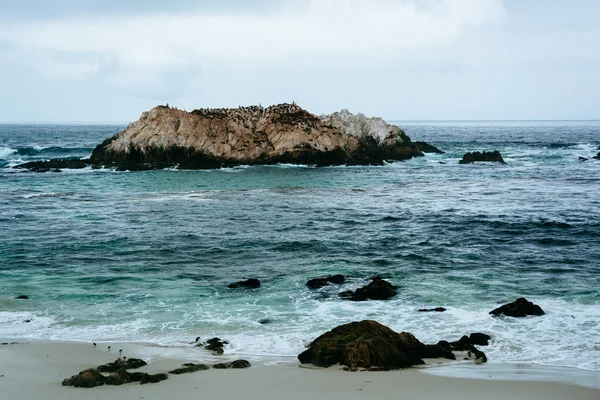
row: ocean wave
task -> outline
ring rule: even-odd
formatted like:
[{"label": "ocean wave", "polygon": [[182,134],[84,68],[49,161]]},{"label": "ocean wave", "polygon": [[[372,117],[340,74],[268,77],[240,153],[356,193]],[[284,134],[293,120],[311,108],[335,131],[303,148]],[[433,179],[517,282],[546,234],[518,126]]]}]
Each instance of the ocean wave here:
[{"label": "ocean wave", "polygon": [[4,159],[9,156],[13,154],[17,153],[17,149],[12,148],[8,147],[0,147],[0,159]]}]

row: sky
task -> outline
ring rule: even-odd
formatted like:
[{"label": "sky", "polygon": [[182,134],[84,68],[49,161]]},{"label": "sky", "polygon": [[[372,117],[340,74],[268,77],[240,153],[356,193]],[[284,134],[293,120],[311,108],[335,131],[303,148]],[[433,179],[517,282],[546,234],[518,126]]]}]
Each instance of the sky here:
[{"label": "sky", "polygon": [[344,108],[391,120],[483,120],[600,119],[600,1],[594,0],[218,0],[52,0],[0,0],[0,122],[135,121],[142,112],[162,103],[185,109],[294,102],[315,114],[330,113]]}]

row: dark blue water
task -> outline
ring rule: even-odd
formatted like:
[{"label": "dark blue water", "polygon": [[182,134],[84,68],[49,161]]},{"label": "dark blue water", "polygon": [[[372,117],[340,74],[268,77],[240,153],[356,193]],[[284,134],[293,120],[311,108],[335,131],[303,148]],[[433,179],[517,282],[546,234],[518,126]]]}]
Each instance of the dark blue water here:
[{"label": "dark blue water", "polygon": [[[157,171],[134,173],[92,169],[36,174],[10,168],[19,162],[56,157],[88,157],[95,145],[124,127],[111,125],[0,125],[0,246],[0,337],[75,340],[119,340],[181,345],[200,335],[225,337],[232,343],[227,352],[256,358],[298,355],[305,342],[338,324],[364,318],[375,319],[399,331],[412,331],[421,341],[431,342],[483,330],[494,335],[493,344],[486,351],[491,362],[533,362],[600,370],[600,172],[600,161],[579,162],[578,157],[591,157],[600,151],[600,122],[400,123],[413,140],[424,140],[446,151],[444,155],[433,155],[379,167],[347,167],[315,168],[286,165],[202,171]],[[343,290],[359,287],[372,275],[383,275],[400,287],[400,294],[392,301],[353,303],[338,299],[338,286],[310,292],[304,284],[308,278],[339,272],[351,277]],[[498,305],[524,295],[546,309],[546,316],[521,320],[492,318],[487,313]],[[459,165],[458,161],[467,150],[500,150],[507,164]],[[258,277],[264,285],[256,291],[227,290],[227,284],[248,277]],[[418,307],[448,307],[444,314],[417,314]],[[13,299],[20,293],[32,297],[27,302]]]}]

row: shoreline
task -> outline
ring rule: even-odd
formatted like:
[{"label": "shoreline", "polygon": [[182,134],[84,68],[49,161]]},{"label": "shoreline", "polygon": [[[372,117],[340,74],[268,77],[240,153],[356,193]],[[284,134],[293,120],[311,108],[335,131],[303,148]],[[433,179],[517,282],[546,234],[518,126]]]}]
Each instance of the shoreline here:
[{"label": "shoreline", "polygon": [[210,398],[226,398],[251,395],[259,392],[262,399],[303,399],[309,396],[334,399],[385,398],[401,396],[416,399],[478,399],[484,396],[488,399],[527,398],[562,399],[566,398],[597,399],[600,394],[600,373],[566,368],[503,364],[472,365],[458,363],[386,372],[347,372],[334,367],[325,369],[281,361],[253,363],[252,368],[240,370],[210,370],[181,375],[173,375],[166,381],[155,384],[141,385],[135,383],[118,386],[105,386],[89,389],[62,387],[61,381],[83,370],[114,361],[118,356],[118,350],[123,348],[123,355],[144,359],[149,363],[139,371],[154,373],[170,371],[185,362],[213,364],[235,359],[229,356],[215,356],[203,349],[172,348],[136,343],[113,343],[110,353],[101,342],[95,349],[91,343],[35,341],[0,346],[0,389],[7,398],[25,398],[29,399],[55,397],[65,399],[92,398],[96,399],[127,398],[163,399],[174,396],[185,399],[201,395]]}]

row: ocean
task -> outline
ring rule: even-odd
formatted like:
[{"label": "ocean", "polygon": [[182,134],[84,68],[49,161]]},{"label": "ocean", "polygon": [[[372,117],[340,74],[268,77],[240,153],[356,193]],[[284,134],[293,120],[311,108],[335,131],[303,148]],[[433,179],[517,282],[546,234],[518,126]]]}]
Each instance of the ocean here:
[{"label": "ocean", "polygon": [[[413,140],[424,140],[447,152],[379,166],[317,168],[292,165],[241,167],[221,170],[125,172],[86,169],[34,174],[10,167],[22,162],[66,156],[88,157],[96,144],[125,127],[121,125],[0,125],[0,339],[20,341],[43,340],[147,343],[186,349],[196,337],[219,337],[230,341],[225,354],[266,362],[275,359],[292,362],[310,340],[339,324],[365,319],[374,319],[398,331],[409,331],[425,343],[458,339],[465,334],[482,331],[493,336],[490,346],[484,348],[490,363],[532,363],[600,371],[600,160],[579,161],[579,157],[589,158],[600,152],[600,121],[520,122],[397,122]],[[399,287],[399,295],[388,301],[352,302],[339,298],[338,292],[363,286],[374,275],[382,276]],[[547,315],[522,319],[493,317],[488,314],[495,307],[523,296],[541,306]],[[458,165],[465,151],[500,150],[507,164]],[[347,284],[314,290],[305,287],[308,279],[332,274],[346,274]],[[259,278],[263,285],[257,290],[228,290],[227,284],[247,278]],[[447,307],[445,313],[419,313],[418,308]],[[18,295],[28,295],[30,300],[16,300]]]}]

